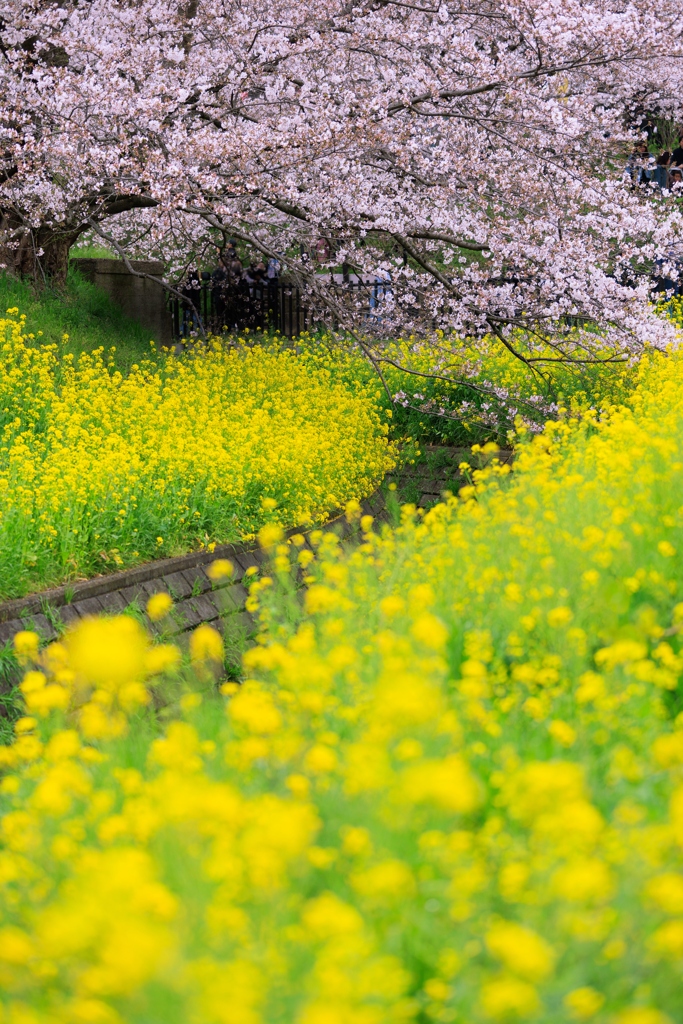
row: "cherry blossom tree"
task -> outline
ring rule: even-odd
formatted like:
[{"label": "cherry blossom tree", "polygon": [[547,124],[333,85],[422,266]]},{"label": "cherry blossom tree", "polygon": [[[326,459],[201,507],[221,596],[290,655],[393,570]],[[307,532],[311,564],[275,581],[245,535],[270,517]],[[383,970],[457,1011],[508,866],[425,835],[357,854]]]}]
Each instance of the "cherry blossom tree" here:
[{"label": "cherry blossom tree", "polygon": [[[324,318],[355,332],[379,367],[375,334],[443,331],[473,337],[492,332],[532,366],[551,359],[595,360],[621,357],[647,340],[666,341],[667,328],[649,312],[650,268],[658,262],[672,268],[682,249],[680,200],[647,186],[635,188],[622,169],[637,137],[635,111],[645,109],[682,121],[683,13],[677,0],[444,0],[286,0],[64,0],[60,5],[31,0],[0,0],[0,143],[0,261],[16,272],[63,282],[69,247],[88,230],[128,257],[160,253],[178,274],[186,259],[235,237],[265,256],[278,256]],[[361,278],[385,282],[382,317],[368,317],[368,301],[327,286],[324,271],[343,265]],[[566,334],[556,328],[566,316],[586,318],[601,325],[599,350],[590,331]],[[447,344],[434,372],[448,373]],[[317,245],[323,263],[307,258]]]}]

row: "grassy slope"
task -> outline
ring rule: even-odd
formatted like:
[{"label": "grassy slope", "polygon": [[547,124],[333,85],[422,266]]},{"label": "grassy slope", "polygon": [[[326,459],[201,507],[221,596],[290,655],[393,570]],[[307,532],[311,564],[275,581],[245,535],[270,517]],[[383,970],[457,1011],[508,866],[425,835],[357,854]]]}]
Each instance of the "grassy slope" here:
[{"label": "grassy slope", "polygon": [[117,350],[117,363],[122,371],[149,351],[149,332],[138,323],[126,317],[102,290],[87,281],[76,270],[70,270],[66,291],[59,292],[48,289],[39,292],[28,283],[0,274],[0,315],[8,308],[18,307],[21,314],[26,314],[29,329],[35,332],[42,330],[44,342],[58,343],[66,332],[69,336],[67,349],[75,353],[92,350],[101,346],[108,348],[115,346]]}]

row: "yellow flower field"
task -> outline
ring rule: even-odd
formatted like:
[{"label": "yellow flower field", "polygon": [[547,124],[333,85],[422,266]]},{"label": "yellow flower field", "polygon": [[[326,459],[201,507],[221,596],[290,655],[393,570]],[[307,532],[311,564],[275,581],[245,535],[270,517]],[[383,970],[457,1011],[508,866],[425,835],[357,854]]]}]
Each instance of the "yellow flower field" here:
[{"label": "yellow flower field", "polygon": [[217,342],[180,357],[154,351],[124,377],[116,368],[116,353],[98,350],[75,357],[39,341],[13,309],[0,325],[0,598],[218,542],[238,540],[269,521],[290,525],[318,521],[350,499],[369,495],[396,460],[374,400],[376,386],[333,379],[328,369],[311,366],[291,352],[274,347],[228,348]]},{"label": "yellow flower field", "polygon": [[[515,330],[510,340],[522,355],[549,358],[547,363],[526,364],[493,335],[475,339],[440,335],[427,339],[411,336],[383,343],[379,360],[385,388],[378,389],[377,398],[386,409],[392,409],[393,432],[398,436],[411,437],[419,442],[461,446],[494,441],[504,446],[516,419],[520,418],[535,432],[542,430],[546,419],[555,418],[558,402],[578,410],[587,408],[602,409],[628,400],[637,381],[637,364],[632,361],[588,365],[557,361],[551,347],[542,348],[534,336]],[[326,337],[303,335],[297,340],[297,348],[313,366],[325,367],[337,378],[353,381],[364,380],[369,386],[377,377],[376,371],[358,346]],[[678,323],[683,315],[679,300],[674,300],[660,311]],[[564,338],[578,335],[574,328]]]},{"label": "yellow flower field", "polygon": [[[252,583],[251,608],[262,607],[263,641],[245,656],[245,682],[213,689],[211,667],[220,661],[220,636],[202,626],[191,643],[192,665],[170,674],[181,655],[171,646],[152,647],[133,619],[93,620],[41,653],[34,633],[18,636],[26,714],[17,722],[15,743],[2,749],[0,887],[0,997],[7,1022],[124,1022],[128,1024],[382,1024],[386,1022],[676,1024],[683,1018],[683,708],[681,696],[683,609],[683,357],[676,354],[643,363],[631,406],[612,409],[600,422],[561,419],[520,449],[513,474],[499,466],[478,474],[460,495],[421,517],[407,507],[399,530],[376,533],[367,517],[359,523],[365,539],[349,554],[330,535],[316,534],[317,555],[267,535],[274,548],[273,576]],[[292,613],[290,561],[304,566],[308,583],[301,615]],[[182,694],[163,725],[148,707],[150,691]]]}]

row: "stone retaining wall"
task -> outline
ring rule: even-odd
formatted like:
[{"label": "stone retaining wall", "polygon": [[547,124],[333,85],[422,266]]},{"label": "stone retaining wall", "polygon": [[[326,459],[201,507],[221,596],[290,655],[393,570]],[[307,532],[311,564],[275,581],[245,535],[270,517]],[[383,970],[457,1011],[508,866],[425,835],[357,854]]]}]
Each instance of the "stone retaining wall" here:
[{"label": "stone retaining wall", "polygon": [[[248,628],[252,625],[244,609],[247,592],[242,582],[212,583],[205,569],[218,558],[229,559],[236,567],[236,577],[241,578],[251,566],[262,566],[266,556],[258,546],[236,545],[218,545],[213,551],[201,551],[178,557],[156,561],[114,574],[69,584],[0,604],[0,646],[10,643],[17,632],[26,629],[35,630],[45,642],[50,642],[76,620],[92,615],[121,613],[135,605],[142,615],[149,598],[160,591],[168,592],[174,598],[173,625],[170,630],[165,623],[164,631],[176,636],[188,632],[203,622],[215,622],[220,619]],[[380,517],[385,510],[384,494],[379,491],[364,503],[364,512]],[[343,538],[351,529],[342,515],[326,523],[321,529],[334,530]],[[155,625],[147,621],[148,627],[154,632]]]},{"label": "stone retaining wall", "polygon": [[[266,556],[258,547],[238,544],[217,546],[212,552],[201,551],[178,557],[148,563],[119,573],[70,584],[0,604],[0,647],[9,645],[17,631],[34,629],[46,643],[54,640],[67,627],[77,620],[91,615],[120,613],[134,606],[143,617],[148,599],[159,591],[169,592],[175,602],[170,627],[164,622],[164,632],[179,637],[203,623],[219,623],[226,637],[248,637],[254,630],[254,622],[245,610],[247,591],[240,581],[216,585],[208,577],[206,569],[217,558],[227,558],[236,566],[236,577],[242,577],[250,566],[261,567]],[[384,485],[363,503],[363,512],[372,515],[379,521],[390,520],[391,498],[387,505],[388,484],[396,483],[395,502],[410,501],[421,507],[428,507],[439,501],[444,491],[455,491],[464,482],[458,464],[472,458],[471,450],[428,446],[420,463],[406,466],[387,478]],[[349,526],[342,515],[323,525],[322,529],[336,531],[342,539],[347,538],[357,529]],[[509,461],[512,453],[499,453],[502,461]],[[157,628],[145,617],[147,626],[152,632]]]},{"label": "stone retaining wall", "polygon": [[512,450],[498,451],[495,456],[491,455],[474,457],[471,449],[428,445],[422,447],[422,457],[413,465],[408,464],[395,473],[388,476],[387,481],[394,480],[397,484],[400,502],[411,502],[422,508],[428,508],[440,501],[445,491],[455,493],[466,482],[459,465],[466,463],[475,468],[494,457],[502,463],[511,463],[513,458]]},{"label": "stone retaining wall", "polygon": [[[71,260],[72,265],[88,280],[104,290],[128,317],[137,321],[149,331],[151,339],[160,345],[170,346],[173,341],[173,320],[167,304],[167,294],[162,285],[148,278],[136,276],[130,273],[122,260],[111,258],[94,258],[76,257]],[[137,272],[163,278],[164,267],[162,263],[154,261],[132,261],[131,265]]]}]

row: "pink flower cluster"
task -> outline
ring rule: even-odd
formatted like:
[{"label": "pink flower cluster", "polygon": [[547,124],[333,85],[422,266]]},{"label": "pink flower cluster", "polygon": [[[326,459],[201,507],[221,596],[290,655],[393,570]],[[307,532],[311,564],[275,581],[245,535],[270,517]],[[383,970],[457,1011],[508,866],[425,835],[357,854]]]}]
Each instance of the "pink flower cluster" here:
[{"label": "pink flower cluster", "polygon": [[[475,0],[471,2],[344,0],[135,0],[74,0],[61,6],[28,0],[0,0],[0,262],[20,272],[60,276],[69,247],[88,231],[129,256],[162,255],[177,278],[190,258],[237,238],[265,257],[276,256],[329,320],[369,337],[410,329],[497,334],[511,346],[515,324],[537,331],[522,354],[528,360],[548,360],[547,329],[570,315],[601,324],[600,352],[627,356],[646,341],[664,345],[672,336],[667,325],[653,318],[648,307],[651,268],[666,259],[674,268],[683,252],[678,198],[638,188],[622,173],[644,110],[682,121],[683,8],[673,0]],[[379,300],[370,306],[325,287],[324,271],[341,267],[381,284]],[[596,359],[594,333],[553,334],[556,358]]]}]

